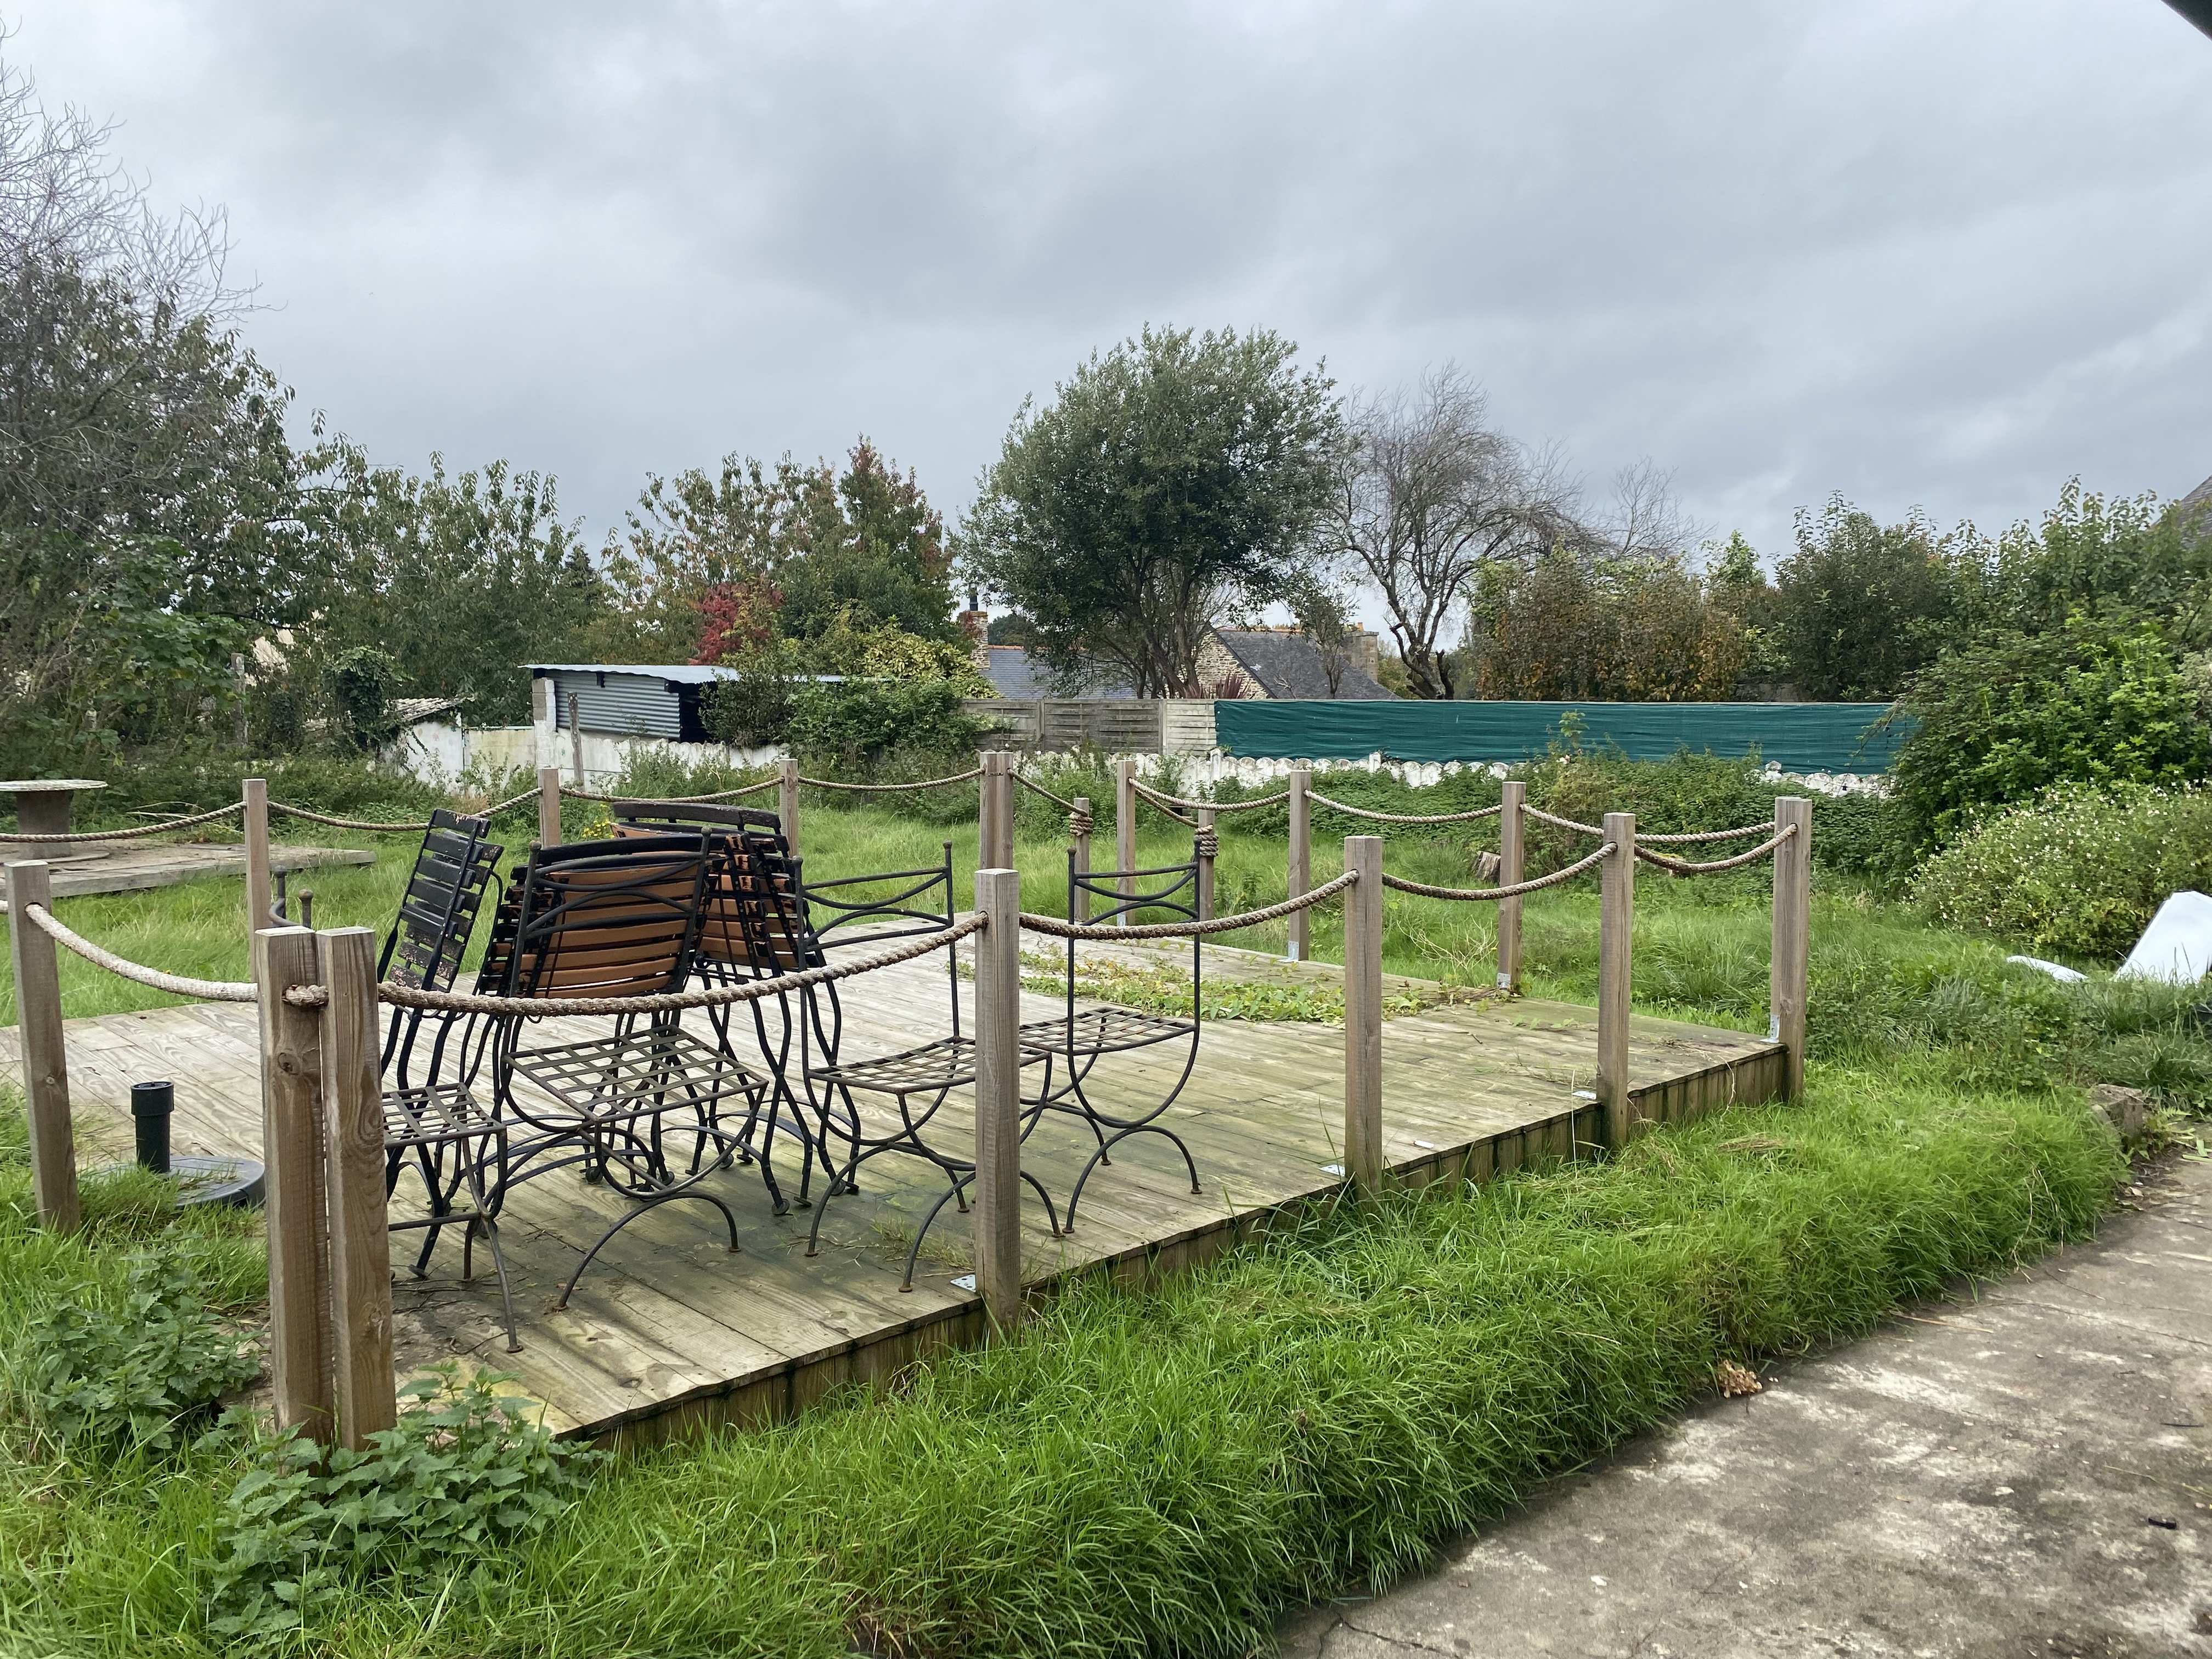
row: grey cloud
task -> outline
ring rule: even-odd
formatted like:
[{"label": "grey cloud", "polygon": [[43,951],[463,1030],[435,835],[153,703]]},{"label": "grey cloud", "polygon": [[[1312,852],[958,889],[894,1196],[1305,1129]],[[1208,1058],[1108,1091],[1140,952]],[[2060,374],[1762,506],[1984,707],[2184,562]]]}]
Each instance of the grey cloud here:
[{"label": "grey cloud", "polygon": [[1793,508],[1840,488],[1874,509],[2001,521],[2047,504],[2069,472],[2106,489],[2181,491],[2212,469],[2212,46],[2154,0],[1832,0],[1822,5],[1432,4],[437,4],[313,9],[260,0],[23,0],[17,53],[48,92],[122,117],[121,154],[167,194],[229,203],[240,254],[274,306],[249,325],[264,356],[382,459],[418,464],[428,450],[552,469],[595,528],[616,523],[642,477],[739,451],[834,454],[866,430],[956,511],[1019,401],[1146,320],[1279,327],[1350,384],[1396,382],[1449,356],[1483,380],[1511,430],[1560,443],[1593,480],[1642,455],[1674,470],[1696,516],[1778,550]]}]

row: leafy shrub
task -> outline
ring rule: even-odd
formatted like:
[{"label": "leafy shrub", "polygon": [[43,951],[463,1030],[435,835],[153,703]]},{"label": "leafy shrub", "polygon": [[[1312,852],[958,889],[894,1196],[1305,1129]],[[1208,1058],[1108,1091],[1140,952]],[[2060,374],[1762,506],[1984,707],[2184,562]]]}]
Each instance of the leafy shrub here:
[{"label": "leafy shrub", "polygon": [[2102,793],[2076,791],[1991,817],[1956,844],[1928,858],[1912,884],[1912,896],[1933,917],[1952,925],[1987,930],[2039,948],[2085,957],[2115,958],[2131,945],[2163,899],[2175,890],[2212,887],[2212,794],[2195,787],[2162,792],[2138,788]]},{"label": "leafy shrub", "polygon": [[582,1468],[601,1454],[559,1445],[542,1425],[527,1420],[527,1406],[493,1392],[494,1379],[480,1373],[463,1386],[450,1364],[401,1391],[428,1405],[402,1413],[397,1427],[374,1435],[362,1450],[324,1449],[304,1439],[265,1445],[258,1466],[240,1480],[225,1503],[218,1526],[220,1559],[209,1628],[221,1636],[266,1639],[287,1633],[347,1587],[381,1576],[412,1580],[458,1573],[481,1587],[494,1581],[491,1550],[542,1532],[583,1484]]},{"label": "leafy shrub", "polygon": [[1775,611],[1778,641],[1800,695],[1819,701],[1891,696],[1933,656],[1954,603],[1956,579],[1952,545],[1916,509],[1903,522],[1887,526],[1834,495],[1818,514],[1801,509],[1796,528],[1797,547],[1778,563]]},{"label": "leafy shrub", "polygon": [[2075,613],[2053,632],[2001,634],[1944,656],[1909,690],[1904,706],[1919,723],[1893,764],[1893,791],[1905,830],[1922,847],[1963,832],[1981,809],[2032,799],[2055,785],[2172,784],[2202,776],[2212,757],[2212,736],[2161,633],[2149,623],[2118,622]]},{"label": "leafy shrub", "polygon": [[114,1311],[73,1297],[57,1304],[30,1333],[26,1381],[33,1415],[45,1432],[78,1455],[105,1456],[131,1450],[167,1451],[175,1446],[182,1426],[223,1393],[252,1379],[259,1370],[258,1358],[234,1333],[224,1329],[208,1312],[201,1276],[189,1263],[148,1255],[133,1261],[122,1307]]},{"label": "leafy shrub", "polygon": [[896,751],[964,757],[957,770],[971,767],[984,727],[961,711],[962,690],[943,679],[911,679],[812,685],[802,688],[794,697],[789,734],[792,744],[810,759],[841,769],[841,776],[865,775],[874,763]]}]

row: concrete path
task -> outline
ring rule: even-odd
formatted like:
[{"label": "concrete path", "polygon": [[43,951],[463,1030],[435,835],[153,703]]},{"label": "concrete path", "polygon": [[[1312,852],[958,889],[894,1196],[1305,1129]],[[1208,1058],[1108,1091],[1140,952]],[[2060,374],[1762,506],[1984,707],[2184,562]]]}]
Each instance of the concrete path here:
[{"label": "concrete path", "polygon": [[1942,1656],[1943,1659],[2165,1659],[2212,1652],[2212,1162],[2171,1158],[2149,1171],[2100,1237],[1964,1301],[1918,1308],[1864,1340],[1814,1360],[1769,1370],[1765,1394],[1710,1404],[1555,1487],[1443,1559],[1436,1572],[1372,1601],[1311,1610],[1285,1628],[1285,1652],[1299,1659],[1380,1659],[1413,1652],[1494,1659],[1554,1655],[1632,1659],[1793,1659],[1793,1656]]}]

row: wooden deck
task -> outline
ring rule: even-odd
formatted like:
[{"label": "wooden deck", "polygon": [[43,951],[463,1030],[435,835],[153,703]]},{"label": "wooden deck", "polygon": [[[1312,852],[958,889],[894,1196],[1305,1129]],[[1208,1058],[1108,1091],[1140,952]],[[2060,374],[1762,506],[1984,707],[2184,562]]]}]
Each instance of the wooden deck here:
[{"label": "wooden deck", "polygon": [[[643,1443],[714,1422],[768,1420],[793,1413],[840,1384],[882,1379],[938,1349],[976,1341],[983,1326],[979,1298],[954,1281],[967,1270],[966,1220],[949,1211],[928,1236],[913,1291],[899,1291],[899,1271],[915,1222],[942,1188],[917,1160],[884,1157],[863,1168],[863,1194],[831,1202],[819,1257],[804,1257],[808,1212],[773,1218],[757,1170],[732,1169],[709,1182],[738,1215],[743,1250],[729,1255],[709,1206],[672,1203],[624,1230],[593,1264],[565,1312],[550,1307],[562,1279],[623,1202],[563,1173],[523,1186],[503,1219],[524,1352],[507,1354],[486,1256],[473,1283],[460,1282],[458,1238],[442,1243],[425,1280],[408,1273],[421,1234],[394,1235],[395,1300],[402,1372],[452,1357],[510,1373],[562,1432]],[[1089,1184],[1073,1237],[1053,1240],[1033,1199],[1024,1212],[1025,1276],[1036,1295],[1064,1274],[1094,1268],[1139,1278],[1195,1264],[1265,1224],[1268,1215],[1337,1188],[1342,1127],[1342,1028],[1326,1025],[1215,1022],[1206,1027],[1196,1073],[1169,1118],[1196,1156],[1204,1191],[1193,1196],[1175,1150],[1159,1137],[1139,1137]],[[1462,1173],[1478,1179],[1573,1151],[1597,1138],[1598,1109],[1577,1095],[1594,1082],[1595,1011],[1566,1005],[1484,1000],[1390,1019],[1383,1040],[1387,1158],[1400,1179],[1413,1184]],[[129,1083],[166,1077],[177,1084],[174,1138],[179,1152],[258,1154],[260,1113],[253,1011],[238,1005],[197,1005],[67,1022],[71,1089],[81,1142],[127,1149]],[[1632,1080],[1642,1116],[1680,1121],[1714,1104],[1770,1098],[1782,1077],[1779,1046],[1740,1033],[1638,1018],[1632,1038]],[[941,957],[848,982],[848,1054],[885,1053],[942,1032],[947,993]],[[1097,1096],[1108,1109],[1157,1099],[1182,1064],[1181,1045],[1103,1060]],[[1091,1143],[1079,1123],[1048,1117],[1025,1148],[1024,1162],[1060,1202]],[[1334,978],[1334,969],[1209,948],[1208,974]],[[950,1114],[943,1145],[970,1145],[971,1120]],[[1024,1018],[1050,1016],[1059,1000],[1024,994]],[[18,1065],[14,1029],[0,1030],[0,1064]],[[779,1152],[779,1177],[795,1188],[797,1162]]]},{"label": "wooden deck", "polygon": [[[0,864],[14,860],[43,859],[51,865],[51,889],[56,898],[148,890],[213,877],[240,877],[246,869],[243,844],[122,842],[66,844],[58,848],[0,841]],[[332,847],[271,844],[271,872],[288,874],[317,867],[373,865],[376,855],[370,851]],[[0,871],[0,899],[8,890],[4,871]]]}]

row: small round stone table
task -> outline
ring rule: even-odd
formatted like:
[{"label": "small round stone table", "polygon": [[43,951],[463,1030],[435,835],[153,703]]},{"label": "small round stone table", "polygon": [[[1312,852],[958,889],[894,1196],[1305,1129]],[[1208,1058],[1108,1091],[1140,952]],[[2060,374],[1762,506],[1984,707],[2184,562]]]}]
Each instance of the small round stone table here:
[{"label": "small round stone table", "polygon": [[[70,832],[73,796],[78,792],[102,790],[108,787],[103,781],[80,779],[0,781],[0,793],[15,796],[18,831],[24,835],[65,834]],[[18,843],[7,848],[13,856],[46,858],[49,862],[76,861],[104,856],[109,849],[93,844],[60,844],[45,851],[39,843]],[[0,830],[0,846],[9,842],[9,832]]]}]

